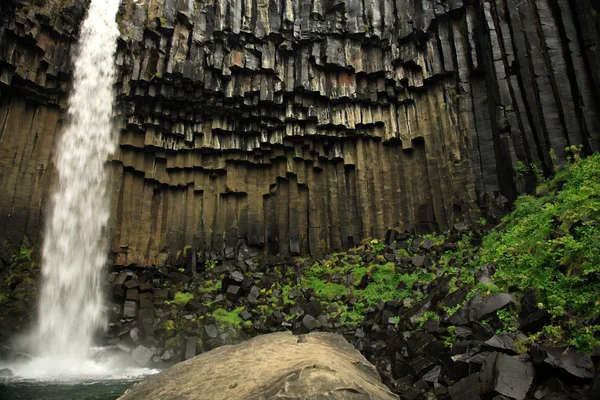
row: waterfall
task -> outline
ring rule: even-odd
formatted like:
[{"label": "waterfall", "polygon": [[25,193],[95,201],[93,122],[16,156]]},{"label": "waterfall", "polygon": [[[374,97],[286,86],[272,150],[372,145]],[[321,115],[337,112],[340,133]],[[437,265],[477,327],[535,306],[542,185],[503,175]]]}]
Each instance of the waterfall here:
[{"label": "waterfall", "polygon": [[67,360],[71,363],[86,359],[95,334],[105,325],[102,312],[103,300],[101,289],[102,270],[107,260],[106,230],[110,212],[109,199],[107,195],[108,173],[106,166],[107,159],[115,149],[117,137],[111,124],[114,102],[114,95],[112,87],[114,82],[116,41],[119,33],[116,18],[120,0],[92,0],[87,15],[82,24],[77,55],[74,61],[74,73],[73,88],[68,105],[68,121],[56,150],[56,163],[58,179],[52,198],[52,211],[46,224],[42,258],[42,282],[35,347],[38,355],[56,360]]}]

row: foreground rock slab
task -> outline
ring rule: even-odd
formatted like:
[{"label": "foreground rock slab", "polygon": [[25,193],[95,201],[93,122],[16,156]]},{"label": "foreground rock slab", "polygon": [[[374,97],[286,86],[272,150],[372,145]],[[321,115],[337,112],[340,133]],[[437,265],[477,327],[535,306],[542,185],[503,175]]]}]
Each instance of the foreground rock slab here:
[{"label": "foreground rock slab", "polygon": [[187,399],[236,400],[291,398],[348,399],[357,400],[364,399],[380,400],[399,399],[383,385],[375,368],[351,345],[340,335],[319,332],[296,336],[287,331],[257,337],[237,345],[220,347],[174,366],[133,386],[119,399],[123,400],[175,398],[179,400]]}]

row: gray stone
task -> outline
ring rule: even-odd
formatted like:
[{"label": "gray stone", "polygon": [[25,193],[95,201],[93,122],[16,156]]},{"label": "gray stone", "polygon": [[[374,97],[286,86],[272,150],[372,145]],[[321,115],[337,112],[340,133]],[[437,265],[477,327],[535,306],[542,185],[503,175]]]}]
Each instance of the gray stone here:
[{"label": "gray stone", "polygon": [[137,303],[134,301],[125,301],[124,306],[123,312],[123,316],[126,318],[135,318],[137,315]]},{"label": "gray stone", "polygon": [[316,319],[313,316],[306,314],[303,319],[302,321],[302,325],[309,331],[314,330],[317,324],[317,323]]},{"label": "gray stone", "polygon": [[577,378],[590,379],[594,377],[594,365],[590,357],[573,349],[548,349],[546,352],[547,356],[544,362],[558,368],[561,368]]},{"label": "gray stone", "polygon": [[206,333],[209,338],[216,338],[218,335],[218,331],[217,327],[213,324],[211,324],[204,327]]},{"label": "gray stone", "polygon": [[480,384],[479,379],[479,374],[475,373],[470,375],[451,386],[448,390],[452,400],[473,400],[480,399],[480,392],[479,388]]},{"label": "gray stone", "polygon": [[197,337],[193,336],[186,338],[186,342],[185,355],[184,357],[186,360],[191,358],[195,356],[196,355],[196,351]]},{"label": "gray stone", "polygon": [[168,349],[164,351],[161,357],[162,361],[168,361],[172,360],[175,355],[175,353],[172,349]]},{"label": "gray stone", "polygon": [[534,375],[534,371],[533,366],[529,363],[524,363],[515,358],[502,353],[491,353],[488,357],[480,372],[480,379],[482,388],[484,393],[495,391],[499,394],[518,400],[524,399],[533,381]]},{"label": "gray stone", "polygon": [[511,294],[501,293],[500,294],[492,295],[485,297],[480,294],[477,295],[471,299],[449,318],[449,322],[454,325],[463,325],[472,322],[477,321],[483,317],[504,307],[514,300]]},{"label": "gray stone", "polygon": [[134,344],[139,345],[141,344],[144,338],[143,339],[143,335],[140,329],[136,327],[135,326],[129,333],[132,340]]},{"label": "gray stone", "polygon": [[145,366],[149,363],[151,359],[154,354],[150,349],[142,345],[140,345],[134,349],[131,354],[132,358],[141,366]]}]

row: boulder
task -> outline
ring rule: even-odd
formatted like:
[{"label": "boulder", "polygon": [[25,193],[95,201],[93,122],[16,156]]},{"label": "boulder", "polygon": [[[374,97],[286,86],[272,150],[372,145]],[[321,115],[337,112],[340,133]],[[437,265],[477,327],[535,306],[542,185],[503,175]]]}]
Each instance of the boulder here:
[{"label": "boulder", "polygon": [[531,364],[522,362],[517,359],[502,353],[491,353],[487,358],[480,373],[481,386],[485,392],[495,392],[513,399],[524,399],[533,381],[534,375],[534,370]]},{"label": "boulder", "polygon": [[142,345],[141,345],[137,347],[132,351],[132,357],[139,365],[144,366],[148,364],[154,354],[153,353],[150,349]]},{"label": "boulder", "polygon": [[560,368],[572,375],[578,378],[587,379],[592,379],[594,376],[594,365],[590,357],[584,354],[571,349],[563,350],[565,349],[548,349],[546,352],[546,358],[544,362],[555,367]]},{"label": "boulder", "polygon": [[479,294],[474,297],[464,305],[454,314],[447,320],[454,325],[463,325],[480,319],[486,315],[501,309],[513,301],[513,297],[509,294],[505,293],[499,293],[501,294],[492,295],[485,297]]},{"label": "boulder", "polygon": [[340,335],[318,332],[296,337],[287,331],[259,336],[234,346],[224,346],[210,351],[178,364],[133,386],[122,396],[122,400],[175,398],[179,400],[205,398],[213,400],[238,400],[286,398],[312,398],[385,400],[398,398],[383,385],[375,368]]}]

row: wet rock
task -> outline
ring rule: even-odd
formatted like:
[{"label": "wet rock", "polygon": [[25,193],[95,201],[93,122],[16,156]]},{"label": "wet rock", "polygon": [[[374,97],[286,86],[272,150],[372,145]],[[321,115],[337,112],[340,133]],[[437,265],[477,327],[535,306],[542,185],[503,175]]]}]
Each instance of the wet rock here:
[{"label": "wet rock", "polygon": [[131,352],[131,348],[129,348],[126,344],[122,343],[118,343],[116,346],[117,349],[126,353],[130,353]]},{"label": "wet rock", "polygon": [[218,330],[216,326],[212,324],[211,325],[207,325],[204,329],[206,334],[209,338],[216,338],[218,335]]},{"label": "wet rock", "polygon": [[458,325],[463,325],[478,320],[491,313],[501,309],[513,301],[513,297],[509,294],[501,293],[500,294],[492,295],[485,297],[480,294],[477,295],[470,300],[448,319],[451,324]]},{"label": "wet rock", "polygon": [[168,349],[164,351],[161,357],[161,360],[166,362],[170,361],[175,357],[175,353],[174,350],[170,349]]},{"label": "wet rock", "polygon": [[145,366],[149,363],[151,359],[154,354],[153,351],[146,347],[142,345],[138,345],[132,352],[131,355],[132,359],[136,361],[137,364],[141,366]]},{"label": "wet rock", "polygon": [[153,291],[153,287],[152,283],[148,282],[147,282],[139,284],[139,288],[140,292],[145,293],[151,292]]},{"label": "wet rock", "polygon": [[489,346],[495,349],[506,350],[516,353],[515,346],[515,342],[514,338],[508,335],[504,334],[502,335],[495,335],[484,343]]},{"label": "wet rock", "polygon": [[124,287],[129,290],[137,288],[139,285],[139,281],[138,283],[137,279],[130,279],[123,284]]},{"label": "wet rock", "polygon": [[425,357],[420,356],[416,356],[411,358],[409,365],[419,378],[423,377],[436,366],[432,361]]},{"label": "wet rock", "polygon": [[131,339],[134,344],[138,345],[142,344],[143,340],[144,340],[145,336],[139,328],[135,327],[129,333]]},{"label": "wet rock", "polygon": [[459,381],[448,389],[452,400],[474,400],[480,398],[480,393],[479,386],[480,388],[479,374],[475,373],[470,375],[463,379]]},{"label": "wet rock", "polygon": [[241,287],[239,286],[233,285],[229,285],[227,289],[226,295],[227,299],[228,299],[232,301],[236,301],[241,295]]},{"label": "wet rock", "polygon": [[540,309],[529,315],[520,323],[519,329],[525,332],[534,333],[539,331],[546,325],[551,322],[551,316],[546,309]]},{"label": "wet rock", "polygon": [[418,256],[414,256],[411,261],[412,263],[415,267],[422,267],[425,263],[425,257],[421,255],[416,255]]},{"label": "wet rock", "polygon": [[126,291],[126,300],[130,301],[134,301],[138,300],[138,290],[136,289],[130,289]]},{"label": "wet rock", "polygon": [[191,336],[186,338],[186,345],[185,350],[184,357],[186,360],[191,358],[195,356],[196,354],[196,346],[197,340],[198,338],[194,336]]},{"label": "wet rock", "polygon": [[553,394],[568,393],[569,389],[561,380],[555,377],[551,377],[538,386],[538,389],[534,393],[534,397],[537,399],[542,399]]},{"label": "wet rock", "polygon": [[304,308],[304,312],[309,315],[316,318],[318,316],[323,312],[323,309],[321,303],[316,299],[312,299]]},{"label": "wet rock", "polygon": [[13,371],[8,368],[3,368],[1,369],[0,370],[0,377],[8,377],[13,376]]},{"label": "wet rock", "polygon": [[424,375],[422,377],[423,380],[427,382],[434,383],[440,382],[439,381],[442,376],[442,367],[440,366],[436,366],[433,368],[428,372]]},{"label": "wet rock", "polygon": [[250,292],[247,297],[247,300],[251,303],[256,303],[260,295],[260,290],[258,287],[254,286],[250,289]]},{"label": "wet rock", "polygon": [[544,362],[554,367],[562,369],[566,371],[574,377],[585,379],[592,379],[594,376],[594,365],[590,357],[573,349],[546,349],[546,357]]},{"label": "wet rock", "polygon": [[252,314],[246,310],[244,310],[239,314],[241,318],[245,321],[246,321],[252,318]]},{"label": "wet rock", "polygon": [[483,393],[486,393],[494,391],[499,394],[518,400],[524,399],[533,381],[534,375],[534,370],[532,365],[528,363],[524,363],[514,358],[502,353],[491,353],[487,358],[480,373],[480,379]]},{"label": "wet rock", "polygon": [[137,315],[137,303],[134,301],[126,301],[124,304],[123,312],[123,316],[126,318],[135,318]]},{"label": "wet rock", "polygon": [[302,324],[305,329],[309,331],[311,331],[316,328],[317,322],[317,321],[313,316],[306,314],[302,320]]}]

